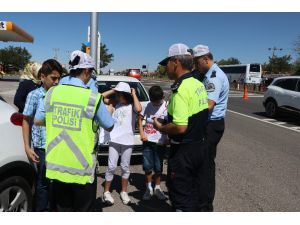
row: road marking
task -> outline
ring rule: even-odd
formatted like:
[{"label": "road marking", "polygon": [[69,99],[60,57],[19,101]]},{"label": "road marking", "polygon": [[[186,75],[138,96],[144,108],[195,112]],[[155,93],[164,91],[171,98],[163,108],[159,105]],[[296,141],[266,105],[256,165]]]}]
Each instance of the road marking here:
[{"label": "road marking", "polygon": [[300,127],[287,127],[280,124],[279,124],[272,122],[269,121],[265,119],[261,119],[251,116],[237,112],[230,110],[226,110],[229,112],[242,116],[252,119],[266,123],[276,126],[290,130],[300,133]]}]

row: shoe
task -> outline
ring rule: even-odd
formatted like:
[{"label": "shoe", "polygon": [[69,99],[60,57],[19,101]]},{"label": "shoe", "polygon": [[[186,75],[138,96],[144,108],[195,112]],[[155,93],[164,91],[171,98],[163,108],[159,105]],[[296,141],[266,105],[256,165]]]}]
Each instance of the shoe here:
[{"label": "shoe", "polygon": [[157,188],[158,189],[155,189],[154,193],[156,197],[160,200],[166,200],[167,198],[164,193],[163,193],[161,189]]},{"label": "shoe", "polygon": [[115,204],[114,203],[114,201],[113,197],[112,197],[110,192],[108,190],[106,193],[105,191],[102,198],[103,202],[110,204],[111,205]]},{"label": "shoe", "polygon": [[148,188],[147,188],[143,196],[143,200],[150,200],[153,194],[153,189],[151,188],[152,189]]},{"label": "shoe", "polygon": [[121,192],[120,195],[121,199],[123,203],[123,204],[128,205],[126,204],[130,203],[131,200],[130,199],[127,192]]}]

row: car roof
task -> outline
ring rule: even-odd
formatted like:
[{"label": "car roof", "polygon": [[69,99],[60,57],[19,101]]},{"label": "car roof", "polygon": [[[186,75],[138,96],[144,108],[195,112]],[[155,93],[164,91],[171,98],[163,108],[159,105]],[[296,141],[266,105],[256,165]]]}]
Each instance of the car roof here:
[{"label": "car roof", "polygon": [[275,80],[288,79],[296,79],[294,78],[299,79],[300,79],[300,76],[283,76],[275,78],[274,77],[274,82]]},{"label": "car roof", "polygon": [[124,76],[107,75],[98,75],[96,79],[98,80],[96,81],[117,81],[122,82],[120,81],[125,82],[136,82],[140,83],[141,82],[137,79],[132,77]]}]

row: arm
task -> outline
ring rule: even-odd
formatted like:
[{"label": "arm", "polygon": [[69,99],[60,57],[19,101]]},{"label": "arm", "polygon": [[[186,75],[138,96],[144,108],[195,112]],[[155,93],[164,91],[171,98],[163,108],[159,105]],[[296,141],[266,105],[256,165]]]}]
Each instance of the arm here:
[{"label": "arm", "polygon": [[36,163],[40,162],[38,161],[39,157],[38,156],[30,146],[30,123],[32,119],[32,118],[28,116],[24,116],[23,122],[22,125],[22,129],[23,139],[25,150],[26,153],[29,159]]},{"label": "arm", "polygon": [[112,88],[111,90],[109,90],[105,92],[104,91],[101,95],[103,96],[103,100],[106,105],[109,105],[114,103],[109,99],[108,100],[109,96],[110,96],[116,93],[115,92]]},{"label": "arm", "polygon": [[148,140],[144,133],[144,130],[142,122],[142,116],[140,113],[138,116],[138,125],[140,136],[142,141],[146,141]]},{"label": "arm", "polygon": [[138,114],[142,111],[142,107],[136,95],[136,92],[134,88],[131,88],[131,91],[133,99],[133,103],[135,112],[139,113]]},{"label": "arm", "polygon": [[208,108],[209,112],[213,111],[213,109],[216,103],[212,100],[208,99]]},{"label": "arm", "polygon": [[159,122],[158,122],[157,118],[154,118],[154,124],[153,122],[154,128],[163,133],[165,133],[171,135],[177,135],[184,134],[186,131],[188,126],[186,125],[177,125],[173,123],[169,123],[165,125],[163,125]]},{"label": "arm", "polygon": [[112,130],[114,126],[114,121],[111,115],[107,109],[103,102],[101,102],[97,112],[96,114],[96,118],[99,123],[100,126],[105,130],[109,132],[112,131]]},{"label": "arm", "polygon": [[45,115],[44,100],[45,99],[41,98],[38,105],[34,119],[34,124],[38,126],[45,126]]}]

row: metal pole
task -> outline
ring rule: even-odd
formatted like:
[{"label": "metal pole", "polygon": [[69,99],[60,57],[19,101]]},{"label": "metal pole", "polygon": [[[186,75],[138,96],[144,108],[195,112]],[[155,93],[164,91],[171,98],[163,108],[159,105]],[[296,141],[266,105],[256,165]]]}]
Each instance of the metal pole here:
[{"label": "metal pole", "polygon": [[101,67],[100,69],[101,63],[101,36],[99,31],[98,33],[98,40],[97,55],[97,71],[99,75],[100,73]]},{"label": "metal pole", "polygon": [[91,26],[91,48],[90,53],[91,51],[91,56],[94,60],[96,65],[95,65],[97,69],[97,40],[98,22],[98,17],[97,12],[92,12],[91,15],[91,22],[90,20]]}]

